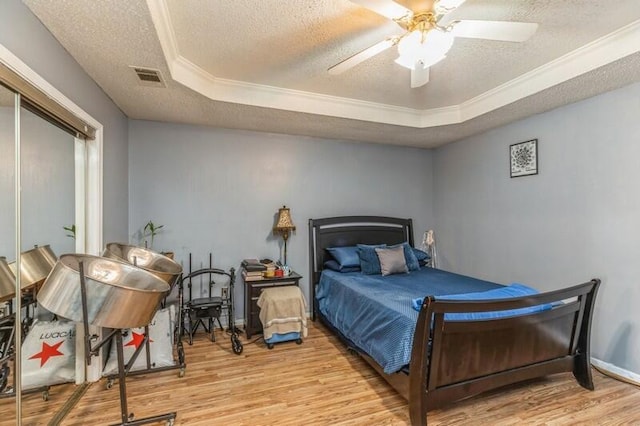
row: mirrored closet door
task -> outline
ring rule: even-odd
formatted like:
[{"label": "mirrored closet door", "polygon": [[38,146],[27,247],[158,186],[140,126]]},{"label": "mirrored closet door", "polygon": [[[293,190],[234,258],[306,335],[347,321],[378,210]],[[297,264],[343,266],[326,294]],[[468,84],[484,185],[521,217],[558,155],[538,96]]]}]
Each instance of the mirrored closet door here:
[{"label": "mirrored closet door", "polygon": [[15,165],[16,161],[15,152],[15,131],[17,94],[0,84],[0,396],[0,405],[4,418],[8,420],[16,419],[16,401],[12,391],[14,387],[14,367],[13,352],[16,346],[15,324],[16,290],[16,282],[8,264],[16,260],[16,198]]},{"label": "mirrored closet door", "polygon": [[42,411],[43,397],[55,392],[55,386],[49,392],[49,387],[58,383],[75,382],[75,323],[57,318],[37,303],[35,296],[58,256],[62,254],[75,252],[76,209],[75,190],[75,150],[76,138],[50,121],[24,107],[24,102],[20,109],[20,173],[21,179],[20,214],[20,245],[23,270],[33,271],[32,276],[22,276],[23,299],[22,322],[24,331],[21,360],[22,394],[22,410],[24,419],[29,413]]},{"label": "mirrored closet door", "polygon": [[84,381],[84,364],[76,365],[76,324],[56,317],[37,305],[37,293],[60,254],[79,252],[84,249],[85,188],[87,164],[86,143],[82,131],[87,131],[88,127],[27,83],[0,65],[0,411],[3,423],[22,424],[25,418],[45,411],[49,393],[56,390],[50,386],[60,383]]},{"label": "mirrored closet door", "polygon": [[74,150],[75,138],[70,134],[22,107],[20,113],[21,159],[21,247],[23,251],[39,246],[49,245],[53,252],[58,254],[75,252],[75,154]]}]

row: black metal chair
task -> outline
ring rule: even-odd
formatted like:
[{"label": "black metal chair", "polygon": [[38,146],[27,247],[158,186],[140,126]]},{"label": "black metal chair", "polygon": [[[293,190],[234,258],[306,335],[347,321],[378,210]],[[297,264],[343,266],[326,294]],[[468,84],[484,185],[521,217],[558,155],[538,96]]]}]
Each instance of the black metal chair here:
[{"label": "black metal chair", "polygon": [[[181,324],[181,329],[184,330],[189,337],[188,344],[193,345],[193,336],[200,326],[211,335],[211,340],[215,343],[215,329],[216,321],[220,328],[225,330],[221,322],[222,311],[226,309],[228,314],[228,329],[231,334],[232,349],[234,353],[239,354],[243,352],[243,347],[237,335],[237,331],[234,320],[234,305],[233,300],[235,276],[235,271],[232,267],[229,272],[215,268],[206,268],[192,272],[185,276],[181,277],[179,283],[180,287],[184,292],[184,286],[186,282],[189,290],[189,297],[187,301],[183,303],[183,316],[188,323],[188,325]],[[192,299],[192,279],[198,276],[209,274],[209,297]],[[229,287],[227,292],[221,297],[211,297],[212,287],[216,283],[214,277],[226,277]]]},{"label": "black metal chair", "polygon": [[216,320],[221,330],[223,327],[220,320],[222,309],[222,297],[208,297],[206,298],[198,298],[191,301],[186,304],[186,312],[188,319],[188,325],[189,343],[191,346],[193,339],[193,335],[201,325],[205,331],[211,333],[211,340],[215,343],[215,324]]}]

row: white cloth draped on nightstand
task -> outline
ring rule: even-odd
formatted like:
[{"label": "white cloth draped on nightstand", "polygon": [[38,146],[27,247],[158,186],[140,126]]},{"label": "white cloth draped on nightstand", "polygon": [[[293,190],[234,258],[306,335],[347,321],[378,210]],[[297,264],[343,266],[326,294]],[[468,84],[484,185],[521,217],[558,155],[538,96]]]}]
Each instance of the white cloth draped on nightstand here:
[{"label": "white cloth draped on nightstand", "polygon": [[265,339],[270,339],[275,334],[283,334],[297,332],[303,337],[307,337],[306,299],[298,286],[283,286],[263,290],[256,304],[261,308],[259,318],[263,325],[263,333]]}]

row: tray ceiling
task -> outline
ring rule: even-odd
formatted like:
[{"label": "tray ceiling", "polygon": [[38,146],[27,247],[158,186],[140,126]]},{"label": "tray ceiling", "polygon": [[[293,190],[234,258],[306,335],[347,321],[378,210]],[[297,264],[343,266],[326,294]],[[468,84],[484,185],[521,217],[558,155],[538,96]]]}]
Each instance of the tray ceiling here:
[{"label": "tray ceiling", "polygon": [[[99,2],[91,0],[23,1],[130,119],[143,119],[423,147],[433,147],[640,80],[640,1],[622,0],[605,9],[601,2],[582,0],[468,0],[449,18],[533,22],[540,24],[536,34],[525,43],[517,43],[457,38],[446,59],[432,67],[429,84],[416,89],[410,89],[410,71],[394,63],[396,52],[394,47],[340,75],[329,75],[326,69],[363,49],[399,32],[396,24],[348,0],[245,0],[223,1],[195,0],[114,0]],[[159,69],[164,76],[166,88],[141,85],[130,66]]]}]

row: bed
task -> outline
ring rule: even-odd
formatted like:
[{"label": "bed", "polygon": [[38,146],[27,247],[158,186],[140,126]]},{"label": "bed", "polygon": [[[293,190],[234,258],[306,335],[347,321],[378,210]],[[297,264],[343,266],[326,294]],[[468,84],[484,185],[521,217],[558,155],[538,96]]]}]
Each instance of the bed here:
[{"label": "bed", "polygon": [[[592,312],[600,281],[595,279],[582,284],[550,292],[505,299],[473,300],[452,300],[439,295],[471,291],[499,289],[501,285],[425,267],[396,278],[330,271],[323,271],[324,263],[332,258],[326,248],[382,244],[393,245],[407,242],[413,247],[413,229],[411,219],[370,216],[349,216],[309,220],[309,235],[312,319],[318,319],[365,359],[383,378],[408,400],[411,425],[427,425],[427,411],[502,386],[556,373],[572,372],[580,386],[593,391],[589,347]],[[508,310],[526,313],[488,318],[489,314]],[[383,336],[392,340],[384,344],[368,335]],[[351,303],[346,307],[330,310],[336,303]],[[380,354],[388,352],[387,348],[393,348],[388,360]],[[391,315],[383,313],[383,309],[391,309]]]}]

